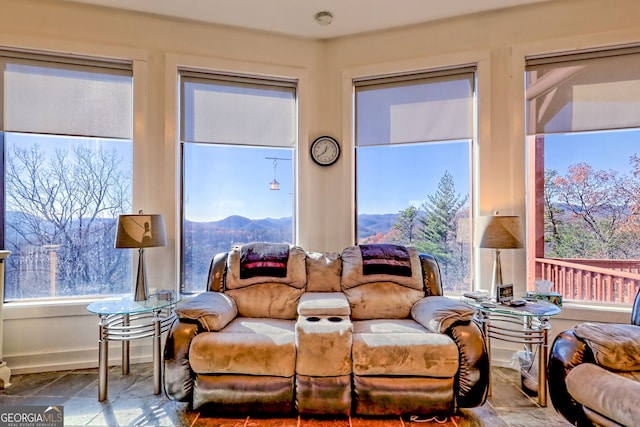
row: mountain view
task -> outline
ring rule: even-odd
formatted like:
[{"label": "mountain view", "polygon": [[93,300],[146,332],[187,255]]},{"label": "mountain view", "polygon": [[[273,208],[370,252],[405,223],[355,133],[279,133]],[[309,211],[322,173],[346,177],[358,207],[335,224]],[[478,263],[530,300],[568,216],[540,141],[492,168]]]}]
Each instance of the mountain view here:
[{"label": "mountain view", "polygon": [[[233,215],[218,221],[204,222],[185,221],[184,228],[184,273],[183,282],[186,291],[200,291],[206,284],[209,266],[214,255],[220,252],[228,251],[231,245],[256,241],[285,242],[292,242],[293,225],[291,217],[274,219],[270,218],[252,220],[242,216]],[[384,214],[382,215],[361,215],[358,219],[360,234],[368,236],[380,233],[387,233],[392,227],[396,214]]]}]

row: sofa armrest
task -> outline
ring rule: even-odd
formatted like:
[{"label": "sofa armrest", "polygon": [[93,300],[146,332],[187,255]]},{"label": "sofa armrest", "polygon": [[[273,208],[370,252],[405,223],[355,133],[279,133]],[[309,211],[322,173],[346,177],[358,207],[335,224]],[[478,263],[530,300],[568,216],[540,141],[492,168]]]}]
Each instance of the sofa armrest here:
[{"label": "sofa armrest", "polygon": [[169,330],[166,339],[163,358],[164,368],[163,382],[166,395],[173,400],[191,402],[191,397],[193,389],[193,375],[189,361],[189,350],[192,339],[196,336],[200,329],[198,323],[176,319]]},{"label": "sofa armrest", "polygon": [[600,366],[589,363],[584,363],[574,368],[567,376],[567,388],[570,394],[584,407],[621,425],[628,426],[636,425],[640,419],[640,408],[638,404],[638,395],[640,395],[640,382],[630,378],[612,372]]},{"label": "sofa armrest", "polygon": [[351,312],[348,300],[342,292],[305,292],[301,297],[297,309],[298,316],[349,316]]},{"label": "sofa armrest", "polygon": [[583,363],[595,363],[594,357],[590,349],[585,342],[575,336],[573,330],[561,332],[555,339],[551,347],[547,368],[549,388],[549,395],[553,405],[560,414],[561,414],[570,422],[577,425],[589,425],[581,405],[573,399],[567,390],[566,382],[566,378],[569,372],[575,367]]},{"label": "sofa armrest", "polygon": [[421,299],[412,306],[411,313],[412,318],[430,331],[438,333],[444,333],[456,323],[470,323],[476,311],[469,306],[461,302],[455,301],[443,296],[429,296]]},{"label": "sofa armrest", "polygon": [[230,297],[224,294],[216,292],[204,292],[189,300],[184,301],[174,310],[180,319],[185,319],[197,322],[207,331],[218,331],[223,328],[237,316],[238,312],[235,301]]},{"label": "sofa armrest", "polygon": [[454,391],[456,395],[456,406],[464,408],[469,408],[481,406],[485,403],[488,394],[490,379],[490,362],[482,331],[476,322],[459,322],[454,324],[447,330],[446,334],[451,337],[458,347],[460,364],[455,381]]},{"label": "sofa armrest", "polygon": [[413,319],[432,332],[446,334],[456,343],[459,353],[459,367],[456,376],[454,389],[457,407],[474,407],[482,405],[487,398],[490,372],[488,354],[482,332],[477,323],[472,321],[475,313],[473,308],[463,303],[441,296],[430,296],[422,299],[415,303],[411,311]]},{"label": "sofa armrest", "polygon": [[574,334],[579,338],[586,342],[594,356],[597,364],[607,369],[614,371],[640,371],[640,326],[630,324],[600,323],[584,322],[574,327]]}]

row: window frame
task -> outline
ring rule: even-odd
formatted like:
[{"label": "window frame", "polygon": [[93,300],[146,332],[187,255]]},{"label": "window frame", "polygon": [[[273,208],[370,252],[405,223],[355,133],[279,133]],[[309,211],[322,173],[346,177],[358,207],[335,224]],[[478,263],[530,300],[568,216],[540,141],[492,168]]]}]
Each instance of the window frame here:
[{"label": "window frame", "polygon": [[[184,206],[185,200],[185,181],[184,177],[185,159],[185,144],[201,144],[215,146],[240,147],[262,149],[273,149],[290,148],[292,152],[291,164],[293,177],[292,184],[292,228],[291,232],[292,240],[291,244],[296,244],[298,239],[298,210],[297,206],[298,184],[297,172],[298,168],[300,126],[300,90],[301,80],[300,76],[275,76],[262,73],[247,73],[239,71],[219,70],[208,68],[178,65],[175,70],[177,79],[176,100],[177,111],[176,118],[176,133],[178,164],[178,228],[179,242],[177,254],[178,263],[177,274],[178,290],[185,295],[200,292],[185,290],[185,256],[186,252],[184,224],[186,219]],[[187,141],[183,136],[185,132],[183,118],[183,77],[194,80],[209,81],[213,83],[220,82],[231,84],[262,86],[266,89],[270,87],[291,88],[293,92],[294,116],[294,131],[292,145],[283,145],[279,146],[259,144],[254,145],[234,142],[212,141]]]},{"label": "window frame", "polygon": [[[73,71],[74,67],[79,66],[82,72],[83,67],[92,68],[103,74],[108,75],[105,71],[109,69],[123,71],[130,80],[131,102],[130,129],[128,137],[104,136],[89,134],[33,131],[7,130],[0,130],[0,148],[2,152],[1,162],[4,171],[6,162],[5,152],[6,146],[5,133],[27,134],[31,133],[57,137],[74,137],[99,138],[107,140],[120,139],[129,140],[131,145],[131,172],[135,175],[135,162],[136,140],[140,139],[141,133],[139,127],[135,126],[136,118],[142,115],[145,109],[140,101],[145,94],[146,76],[146,57],[138,51],[127,49],[114,49],[104,46],[100,47],[97,52],[81,53],[79,49],[73,53],[56,51],[49,49],[35,49],[31,47],[0,46],[0,57],[7,58],[9,63],[13,58],[17,64],[23,63],[43,68],[60,68]],[[3,289],[3,303],[9,306],[29,307],[34,306],[47,306],[99,299],[114,294],[90,294],[40,297],[32,297],[8,301],[4,301],[6,285]],[[6,182],[4,172],[0,176],[0,201],[2,208],[0,212],[0,241],[4,251],[5,246],[6,226]],[[135,181],[132,176],[130,187],[131,191],[130,205],[135,204]],[[134,280],[132,256],[130,283]],[[93,47],[83,49],[87,51],[94,51]],[[1,113],[4,106],[0,106]],[[0,83],[5,81],[1,78]]]},{"label": "window frame", "polygon": [[[472,219],[476,210],[475,183],[475,165],[479,131],[477,118],[479,109],[478,102],[478,69],[480,68],[484,71],[484,66],[477,63],[456,65],[388,74],[368,76],[361,76],[352,79],[353,91],[353,122],[352,126],[353,144],[353,201],[353,226],[355,243],[359,242],[358,227],[358,165],[357,152],[359,148],[382,147],[405,147],[414,144],[426,146],[430,144],[456,143],[468,141],[468,197],[465,205],[468,210],[469,227],[458,225],[458,231],[472,236]],[[357,103],[356,99],[358,87],[373,88],[377,86],[401,85],[407,83],[427,82],[431,79],[438,79],[465,75],[471,74],[472,85],[470,98],[471,102],[469,139],[461,138],[438,139],[422,141],[409,141],[397,142],[391,141],[384,143],[375,142],[358,145],[357,135]],[[469,238],[468,244],[469,262],[467,275],[469,291],[477,288],[474,279],[474,254],[473,245]]]},{"label": "window frame", "polygon": [[[534,208],[529,208],[528,240],[527,251],[534,256],[528,257],[527,278],[527,290],[535,291],[534,282],[543,275],[543,270],[538,264],[539,259],[546,259],[544,243],[545,230],[544,221],[544,203],[543,196],[545,185],[536,185],[545,176],[545,166],[539,164],[539,159],[545,159],[543,148],[545,136],[555,132],[538,133],[534,130],[530,131],[523,125],[527,155],[527,187],[534,191],[528,191],[527,203]],[[527,85],[527,80],[526,76],[530,68],[545,64],[570,66],[578,61],[587,61],[592,59],[617,58],[627,55],[634,55],[640,59],[640,46],[637,42],[628,44],[616,44],[583,48],[572,50],[560,50],[552,52],[542,52],[523,54],[522,58],[523,94],[523,100],[525,107],[523,111],[524,123],[531,123],[531,117],[527,110],[528,99],[526,95]],[[586,307],[597,307],[615,311],[620,310],[625,311],[629,309],[634,301],[635,294],[629,297],[628,301],[615,302],[608,300],[584,299],[572,299],[563,295],[565,304],[575,308]],[[608,127],[602,129],[565,131],[560,133],[568,135],[574,135],[584,133],[608,132],[613,131],[618,132],[628,130],[630,127]],[[639,126],[631,129],[640,129]]]}]

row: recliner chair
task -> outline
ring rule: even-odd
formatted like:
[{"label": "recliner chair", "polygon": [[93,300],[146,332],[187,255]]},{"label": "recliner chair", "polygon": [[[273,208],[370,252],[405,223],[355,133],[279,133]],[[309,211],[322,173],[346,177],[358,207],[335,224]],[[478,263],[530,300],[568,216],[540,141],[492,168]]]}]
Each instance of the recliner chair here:
[{"label": "recliner chair", "polygon": [[548,370],[549,393],[553,405],[559,413],[576,426],[640,426],[640,291],[635,298],[630,324],[594,323],[583,323],[570,330],[562,332],[555,338],[550,352]]}]

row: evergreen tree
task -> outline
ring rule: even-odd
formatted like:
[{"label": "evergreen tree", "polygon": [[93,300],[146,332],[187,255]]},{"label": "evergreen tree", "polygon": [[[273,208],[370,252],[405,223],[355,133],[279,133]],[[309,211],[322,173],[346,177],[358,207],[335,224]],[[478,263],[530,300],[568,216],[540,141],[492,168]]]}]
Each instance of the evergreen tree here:
[{"label": "evergreen tree", "polygon": [[445,274],[452,273],[460,270],[456,255],[456,234],[459,212],[467,203],[468,197],[455,192],[455,184],[452,176],[447,170],[440,180],[435,193],[428,196],[427,201],[421,205],[426,214],[424,217],[419,219],[421,240],[420,249],[435,256],[438,260],[442,269]]},{"label": "evergreen tree", "polygon": [[417,229],[419,222],[419,210],[414,206],[410,206],[407,208],[400,211],[393,225],[393,229],[397,231],[397,237],[396,235],[397,242],[401,244],[412,245],[414,242]]}]

